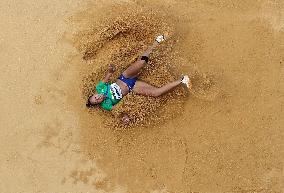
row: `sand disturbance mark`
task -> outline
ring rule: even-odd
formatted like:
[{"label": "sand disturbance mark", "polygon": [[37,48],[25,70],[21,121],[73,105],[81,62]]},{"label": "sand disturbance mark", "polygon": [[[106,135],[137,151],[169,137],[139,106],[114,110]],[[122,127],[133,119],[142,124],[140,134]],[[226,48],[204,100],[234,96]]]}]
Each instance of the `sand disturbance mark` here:
[{"label": "sand disturbance mark", "polygon": [[212,75],[208,75],[204,73],[200,73],[199,71],[195,71],[190,75],[191,79],[193,87],[192,86],[191,94],[197,98],[208,101],[214,101],[219,95],[220,91],[220,87],[218,83],[216,78]]},{"label": "sand disturbance mark", "polygon": [[[92,66],[87,69],[82,79],[82,94],[85,101],[91,95],[95,93],[95,88],[98,83],[104,76],[110,63],[116,64],[117,71],[109,82],[112,82],[132,63],[138,58],[141,54],[153,41],[156,36],[162,33],[170,34],[170,38],[159,46],[150,57],[150,61],[138,78],[156,86],[161,86],[180,77],[182,73],[179,70],[182,62],[184,62],[176,53],[174,46],[180,37],[175,29],[174,23],[163,13],[148,7],[138,8],[130,4],[126,4],[112,7],[101,8],[100,13],[95,14],[90,11],[86,12],[83,20],[86,24],[74,38],[74,45],[82,54],[82,58]],[[96,107],[91,109],[90,112],[101,116],[107,125],[117,128],[125,127],[120,120],[120,116],[122,112],[128,113],[132,120],[130,126],[146,126],[164,123],[165,121],[173,118],[178,115],[182,115],[183,107],[189,93],[186,87],[180,86],[173,91],[163,96],[156,98],[137,95],[133,93],[129,93],[116,107],[114,111],[108,112]],[[205,93],[195,87],[192,93],[196,96],[200,96],[204,98]],[[203,86],[201,77],[197,72],[194,81]]]}]

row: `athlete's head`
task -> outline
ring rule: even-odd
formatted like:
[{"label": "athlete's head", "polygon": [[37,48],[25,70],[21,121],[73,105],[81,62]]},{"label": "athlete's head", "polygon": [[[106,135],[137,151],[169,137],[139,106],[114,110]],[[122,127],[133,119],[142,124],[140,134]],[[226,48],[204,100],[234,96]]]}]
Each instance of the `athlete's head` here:
[{"label": "athlete's head", "polygon": [[86,106],[89,107],[95,106],[95,105],[100,103],[103,102],[104,98],[104,95],[102,94],[95,94],[91,96],[90,96],[87,101]]}]

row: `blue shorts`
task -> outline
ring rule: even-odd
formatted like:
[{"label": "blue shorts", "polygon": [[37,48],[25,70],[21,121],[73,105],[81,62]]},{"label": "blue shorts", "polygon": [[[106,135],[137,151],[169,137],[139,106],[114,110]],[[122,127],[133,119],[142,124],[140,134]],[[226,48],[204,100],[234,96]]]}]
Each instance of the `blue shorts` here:
[{"label": "blue shorts", "polygon": [[129,90],[129,91],[133,90],[133,86],[134,87],[137,80],[136,76],[135,78],[127,78],[122,74],[117,78],[126,84],[128,86]]}]

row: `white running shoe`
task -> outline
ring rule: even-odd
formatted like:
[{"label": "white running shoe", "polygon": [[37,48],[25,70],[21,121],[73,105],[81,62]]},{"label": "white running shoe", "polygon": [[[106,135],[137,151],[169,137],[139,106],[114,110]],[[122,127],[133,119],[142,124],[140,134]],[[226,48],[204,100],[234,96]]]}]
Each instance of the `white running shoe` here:
[{"label": "white running shoe", "polygon": [[186,75],[182,77],[181,82],[181,83],[185,84],[189,89],[190,87],[190,80],[188,76]]},{"label": "white running shoe", "polygon": [[156,41],[159,43],[160,43],[165,40],[165,39],[164,35],[160,35],[156,37]]}]

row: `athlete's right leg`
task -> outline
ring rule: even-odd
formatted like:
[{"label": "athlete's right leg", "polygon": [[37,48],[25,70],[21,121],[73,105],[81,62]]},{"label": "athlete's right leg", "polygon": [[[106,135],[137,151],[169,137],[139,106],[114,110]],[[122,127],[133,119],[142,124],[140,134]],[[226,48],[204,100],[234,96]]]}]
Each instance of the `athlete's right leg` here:
[{"label": "athlete's right leg", "polygon": [[177,80],[169,83],[161,87],[156,87],[149,84],[145,82],[138,80],[137,81],[133,89],[133,92],[137,94],[139,94],[145,96],[150,96],[157,97],[162,95],[168,92],[182,83],[181,80]]},{"label": "athlete's right leg", "polygon": [[145,65],[148,62],[149,56],[153,51],[154,48],[158,46],[161,41],[164,41],[164,36],[158,36],[155,41],[142,55],[139,59],[125,70],[122,74],[127,78],[134,78],[138,76],[141,70]]}]

